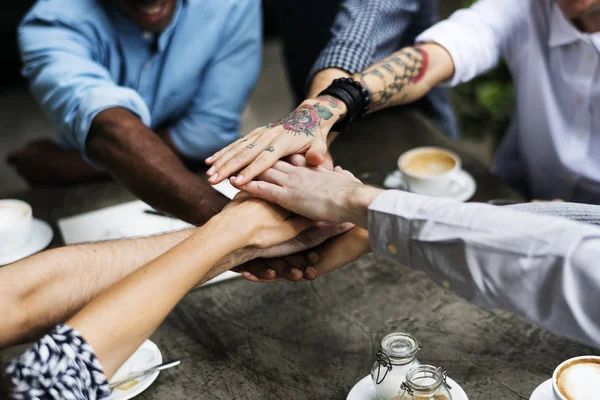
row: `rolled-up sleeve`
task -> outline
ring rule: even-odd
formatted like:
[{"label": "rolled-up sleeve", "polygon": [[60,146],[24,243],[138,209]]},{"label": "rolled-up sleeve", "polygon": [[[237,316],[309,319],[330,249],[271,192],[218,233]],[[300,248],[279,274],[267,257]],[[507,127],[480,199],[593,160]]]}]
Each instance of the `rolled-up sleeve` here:
[{"label": "rolled-up sleeve", "polygon": [[223,44],[204,74],[202,84],[190,108],[184,116],[169,127],[171,138],[176,147],[187,157],[197,160],[202,160],[239,138],[241,117],[251,92],[258,78],[261,62],[262,40],[262,21],[260,0],[237,1],[229,19]]},{"label": "rolled-up sleeve", "polygon": [[385,46],[391,41],[399,44],[402,36],[410,26],[412,17],[419,11],[420,2],[416,0],[347,0],[341,5],[332,29],[332,38],[315,63],[309,76],[310,80],[319,71],[328,68],[338,68],[350,73],[360,72],[376,61],[375,57],[380,47]]},{"label": "rolled-up sleeve", "polygon": [[136,115],[149,127],[151,120],[150,113],[145,103],[138,93],[129,88],[120,86],[115,83],[107,69],[95,60],[100,50],[94,44],[94,30],[84,25],[71,24],[48,16],[44,18],[37,16],[26,18],[19,28],[19,42],[23,66],[23,75],[29,82],[32,93],[44,113],[57,128],[68,144],[85,154],[87,137],[92,122],[96,115],[106,109],[116,107],[126,108]]},{"label": "rolled-up sleeve", "polygon": [[417,37],[417,43],[433,42],[440,45],[448,51],[454,61],[455,73],[449,84],[454,85],[469,81],[475,77],[493,68],[498,62],[501,56],[505,56],[514,42],[526,43],[527,23],[528,0],[479,0],[469,8],[455,12],[450,18],[435,25],[427,30]]},{"label": "rolled-up sleeve", "polygon": [[506,208],[474,203],[464,204],[447,199],[431,198],[402,192],[388,191],[378,196],[370,206],[369,217],[370,244],[376,253],[396,259],[402,264],[425,272],[432,280],[480,306],[496,308],[515,313],[558,334],[592,345],[600,347],[600,310],[589,296],[600,291],[600,228],[564,219],[520,212]]}]

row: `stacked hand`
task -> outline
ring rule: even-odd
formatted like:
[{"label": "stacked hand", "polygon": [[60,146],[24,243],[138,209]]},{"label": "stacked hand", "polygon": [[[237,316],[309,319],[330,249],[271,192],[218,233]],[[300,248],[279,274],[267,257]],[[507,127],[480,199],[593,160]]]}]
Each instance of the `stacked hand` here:
[{"label": "stacked hand", "polygon": [[[368,206],[381,190],[364,186],[349,172],[337,167],[332,171],[319,167],[307,167],[300,156],[290,159],[295,165],[284,162],[278,162],[270,169],[258,177],[259,181],[253,181],[242,187],[243,190],[311,219],[329,222],[343,231],[353,225],[339,224],[345,221],[350,221],[365,227]],[[267,261],[244,266],[238,270],[243,272],[245,277],[251,281],[260,282],[284,279],[295,281],[305,278],[310,280],[340,267],[355,260],[361,255],[368,251],[368,235],[364,229],[355,228],[338,237],[341,232],[331,231],[336,237],[327,241],[318,247],[284,261]],[[325,225],[320,225],[312,228],[304,233],[314,232]],[[320,239],[329,239],[325,233]]]},{"label": "stacked hand", "polygon": [[257,129],[211,156],[205,162],[212,166],[207,172],[210,184],[216,184],[240,171],[235,180],[231,180],[233,185],[239,187],[247,183],[271,167],[277,161],[289,155],[298,154],[305,154],[307,163],[314,166],[321,165],[325,160],[327,152],[327,139],[329,132],[333,126],[346,112],[345,106],[341,101],[329,96],[324,96],[313,100],[307,100],[288,116]]}]

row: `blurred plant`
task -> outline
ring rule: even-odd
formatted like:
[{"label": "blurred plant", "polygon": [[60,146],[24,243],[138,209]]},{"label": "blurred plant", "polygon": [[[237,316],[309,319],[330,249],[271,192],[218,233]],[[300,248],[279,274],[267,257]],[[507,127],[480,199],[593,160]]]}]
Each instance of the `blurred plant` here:
[{"label": "blurred plant", "polygon": [[[502,63],[494,69],[485,74],[478,77],[467,83],[462,84],[452,89],[451,94],[457,116],[459,120],[462,138],[473,140],[482,140],[488,136],[492,136],[497,147],[510,123],[514,107],[514,91],[511,77],[506,64]],[[469,6],[477,0],[468,0],[465,5]]]}]

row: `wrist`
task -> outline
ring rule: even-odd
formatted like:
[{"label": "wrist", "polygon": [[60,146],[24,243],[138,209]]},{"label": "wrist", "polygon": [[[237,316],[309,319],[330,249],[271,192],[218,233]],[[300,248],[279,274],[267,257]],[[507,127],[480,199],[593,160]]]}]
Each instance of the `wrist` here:
[{"label": "wrist", "polygon": [[248,226],[252,224],[240,223],[240,218],[234,208],[229,209],[226,209],[212,217],[208,222],[199,229],[206,229],[206,232],[210,232],[221,236],[227,253],[231,253],[244,248],[248,246],[253,237],[253,229]]},{"label": "wrist", "polygon": [[366,229],[368,228],[368,209],[370,205],[378,195],[382,193],[384,190],[370,186],[358,184],[348,191],[348,195],[344,196],[344,203],[341,209],[345,210],[344,221],[354,223],[354,224]]},{"label": "wrist", "polygon": [[347,107],[345,103],[338,99],[328,95],[324,95],[315,97],[317,98],[305,100],[302,105],[314,106],[316,102],[317,103],[328,110],[332,113],[332,117],[328,119],[321,119],[321,127],[328,128],[328,130],[346,115],[347,115]]}]

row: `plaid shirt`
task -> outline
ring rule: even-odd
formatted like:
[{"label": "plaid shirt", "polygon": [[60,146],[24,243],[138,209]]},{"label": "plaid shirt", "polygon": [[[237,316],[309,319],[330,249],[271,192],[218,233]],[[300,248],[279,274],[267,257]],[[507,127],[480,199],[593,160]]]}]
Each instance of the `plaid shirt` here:
[{"label": "plaid shirt", "polygon": [[[315,63],[309,76],[309,83],[316,73],[323,69],[336,67],[352,74],[362,71],[367,67],[406,46],[413,45],[417,36],[437,21],[437,0],[345,0],[341,5],[331,30],[332,38]],[[435,89],[427,97],[425,101],[429,103],[423,110],[429,116],[451,137],[456,138],[458,130],[446,93],[441,89]]]}]

